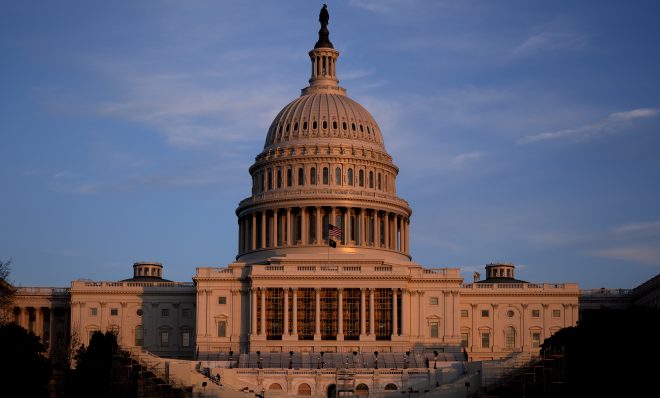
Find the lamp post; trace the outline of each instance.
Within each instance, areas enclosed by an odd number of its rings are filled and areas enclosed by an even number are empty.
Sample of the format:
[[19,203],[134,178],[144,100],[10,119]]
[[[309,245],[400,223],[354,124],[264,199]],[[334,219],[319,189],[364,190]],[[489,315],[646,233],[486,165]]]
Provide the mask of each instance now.
[[294,353],[295,352],[291,351],[288,353],[290,354],[289,359],[289,369],[292,369],[292,358]]
[[408,363],[409,359],[410,351],[408,351],[405,353],[404,360],[404,369],[407,369],[408,367]]
[[436,350],[432,353],[434,353],[434,369],[437,369],[437,361],[438,351]]
[[233,352],[231,349],[229,352],[229,368],[232,369],[233,356]]
[[262,363],[263,357],[262,359],[261,353],[260,351],[256,351],[256,353],[258,357],[258,368],[261,369],[262,369]]
[[469,392],[470,382],[468,381],[465,382],[466,392],[466,398],[469,398]]
[[321,358],[321,368],[324,368],[324,352],[322,351],[320,352]]
[[374,364],[375,362],[375,369],[378,369],[378,351],[374,351],[375,359]]

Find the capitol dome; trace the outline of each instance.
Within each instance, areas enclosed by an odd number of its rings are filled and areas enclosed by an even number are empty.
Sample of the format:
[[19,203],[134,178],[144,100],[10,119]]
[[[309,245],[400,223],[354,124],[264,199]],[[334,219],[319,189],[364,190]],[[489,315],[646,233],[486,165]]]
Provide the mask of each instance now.
[[[381,130],[371,114],[361,105],[347,96],[344,88],[340,87],[336,69],[339,52],[333,48],[326,26],[322,26],[317,44],[309,53],[311,64],[311,75],[308,86],[302,89],[301,96],[288,104],[278,113],[269,127],[262,152],[258,154],[249,170],[252,180],[252,195],[240,202],[237,212],[239,227],[239,246],[237,259],[251,263],[265,261],[279,256],[304,255],[318,255],[320,249],[333,245],[336,254],[362,255],[371,258],[388,258],[393,261],[409,261],[409,221],[412,211],[405,200],[396,195],[396,177],[399,171],[385,148]],[[330,225],[342,231],[340,236],[329,236]]]

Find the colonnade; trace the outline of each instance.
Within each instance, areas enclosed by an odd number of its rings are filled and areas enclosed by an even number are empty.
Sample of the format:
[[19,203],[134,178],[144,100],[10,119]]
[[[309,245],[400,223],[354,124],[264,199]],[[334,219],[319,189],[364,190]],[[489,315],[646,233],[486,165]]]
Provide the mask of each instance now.
[[361,247],[376,247],[401,252],[405,254],[409,253],[409,220],[407,216],[383,210],[347,207],[297,206],[283,208],[263,209],[241,216],[238,220],[239,228],[238,251],[242,253],[261,249],[305,245],[327,245],[327,227],[328,223],[338,226],[343,230],[342,239],[338,244]]
[[[360,340],[364,341],[387,340],[409,334],[409,295],[407,290],[394,288],[251,288],[251,335],[256,338],[276,340]],[[283,325],[283,328],[273,328],[273,325]],[[273,334],[273,329],[279,333]],[[328,308],[328,304],[335,307]]]
[[13,309],[14,322],[25,329],[42,338],[42,342],[48,347],[48,344],[55,334],[56,316],[56,310],[59,308],[63,313],[65,326],[69,324],[70,313],[68,309],[63,307],[32,307],[34,306],[20,307],[18,306]]

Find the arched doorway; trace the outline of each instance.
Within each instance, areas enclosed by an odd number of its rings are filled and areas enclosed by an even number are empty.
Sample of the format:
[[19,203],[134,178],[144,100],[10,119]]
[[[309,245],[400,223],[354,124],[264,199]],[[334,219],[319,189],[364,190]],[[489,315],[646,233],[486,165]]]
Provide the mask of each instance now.
[[332,384],[327,387],[327,398],[336,398],[336,385],[334,384]]
[[394,390],[398,390],[398,389],[397,385],[393,383],[390,383],[386,385],[384,389],[388,391]]
[[311,394],[311,388],[309,384],[303,383],[298,388],[298,395],[310,396]]
[[367,385],[363,383],[362,383],[358,385],[355,390],[355,394],[359,396],[368,396],[369,394],[369,389]]
[[269,390],[282,390],[282,386],[281,385],[277,383],[274,383],[269,386]]

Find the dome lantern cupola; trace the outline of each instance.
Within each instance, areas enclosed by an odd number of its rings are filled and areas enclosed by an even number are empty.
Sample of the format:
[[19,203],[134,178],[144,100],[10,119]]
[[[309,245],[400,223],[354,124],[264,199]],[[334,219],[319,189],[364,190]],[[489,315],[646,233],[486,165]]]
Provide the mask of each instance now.
[[319,38],[315,45],[314,49],[309,52],[312,65],[311,72],[311,76],[309,80],[309,87],[302,90],[302,95],[320,92],[338,93],[344,95],[346,90],[338,86],[338,81],[336,71],[336,66],[339,53],[333,46],[329,39],[329,33],[327,26],[329,19],[329,15],[325,3],[319,17],[321,28],[319,31]]

